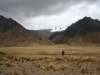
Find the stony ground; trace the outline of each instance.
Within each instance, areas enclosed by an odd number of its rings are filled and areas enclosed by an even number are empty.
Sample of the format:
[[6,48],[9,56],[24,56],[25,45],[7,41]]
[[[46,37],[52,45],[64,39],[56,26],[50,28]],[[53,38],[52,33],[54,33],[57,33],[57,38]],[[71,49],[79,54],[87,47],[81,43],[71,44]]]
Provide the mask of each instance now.
[[[30,47],[6,47],[8,48],[2,47],[0,49],[0,75],[100,75],[100,47],[72,47],[60,45],[61,46],[56,45],[58,46],[48,46]],[[63,58],[61,55],[61,51],[64,50],[66,55]]]
[[16,56],[9,56],[3,55],[0,59],[0,75],[100,75],[100,59],[99,59],[96,57],[83,56],[69,55],[65,55],[65,57],[61,57],[60,55],[50,55],[52,56],[48,55],[47,56],[45,55],[46,56],[41,55],[37,56],[34,56],[31,58]]

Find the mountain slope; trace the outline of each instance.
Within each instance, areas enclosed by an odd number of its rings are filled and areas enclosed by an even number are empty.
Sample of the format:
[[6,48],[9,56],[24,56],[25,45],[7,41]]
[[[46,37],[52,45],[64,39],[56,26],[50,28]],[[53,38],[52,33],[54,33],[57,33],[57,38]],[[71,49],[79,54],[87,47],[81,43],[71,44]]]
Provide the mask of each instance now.
[[98,20],[91,19],[90,17],[84,17],[84,18],[80,20],[68,27],[65,31],[58,35],[59,36],[54,37],[54,39],[52,39],[52,41],[58,44],[65,43],[74,45],[87,44],[93,44],[91,43],[96,44],[100,44],[100,21]]
[[51,42],[47,39],[45,37],[44,41],[42,38],[41,40],[39,39],[35,36],[33,36],[33,34],[18,23],[12,19],[10,18],[11,19],[6,18],[1,15],[0,16],[0,46],[26,46],[39,44],[39,45],[43,44],[41,45],[45,44],[48,45],[46,44],[51,44]]
[[61,33],[62,32],[54,32],[49,38],[51,41],[53,39]]

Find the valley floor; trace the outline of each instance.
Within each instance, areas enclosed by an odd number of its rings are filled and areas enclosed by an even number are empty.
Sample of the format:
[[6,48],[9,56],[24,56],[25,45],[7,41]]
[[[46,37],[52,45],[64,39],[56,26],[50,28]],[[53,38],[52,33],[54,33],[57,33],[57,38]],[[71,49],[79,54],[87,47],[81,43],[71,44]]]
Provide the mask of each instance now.
[[[51,46],[44,46],[26,47],[0,47],[0,75],[100,75],[100,47],[98,46],[91,46],[87,47],[83,46],[76,46],[58,45],[53,45]],[[61,55],[62,50],[66,51],[65,52],[65,56],[63,58]]]

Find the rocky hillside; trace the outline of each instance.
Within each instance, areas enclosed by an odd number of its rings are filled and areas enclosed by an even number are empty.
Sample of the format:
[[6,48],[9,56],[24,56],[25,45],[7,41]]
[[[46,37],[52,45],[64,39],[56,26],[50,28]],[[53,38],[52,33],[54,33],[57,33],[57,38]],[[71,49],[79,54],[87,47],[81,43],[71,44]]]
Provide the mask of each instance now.
[[51,41],[53,39],[61,33],[60,30],[59,32],[54,32],[49,38]]
[[63,44],[67,43],[66,44],[74,45],[89,44],[100,44],[100,21],[96,19],[92,19],[89,17],[83,17],[85,18],[81,19],[75,23],[74,23],[70,26],[63,32],[58,35],[52,39],[51,40],[56,43],[59,44],[63,43]]
[[30,46],[39,44],[40,45],[47,44],[45,45],[50,44],[52,43],[48,40],[49,39],[43,38],[41,36],[41,39],[35,36],[33,36],[33,34],[18,23],[12,19],[10,18],[6,18],[1,15],[0,16],[0,46]]

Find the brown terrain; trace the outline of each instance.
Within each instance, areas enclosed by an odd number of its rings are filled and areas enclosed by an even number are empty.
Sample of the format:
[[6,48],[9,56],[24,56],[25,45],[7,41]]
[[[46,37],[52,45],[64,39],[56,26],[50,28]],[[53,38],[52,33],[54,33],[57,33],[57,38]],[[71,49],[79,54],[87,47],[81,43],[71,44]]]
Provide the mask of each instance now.
[[[77,46],[59,45],[50,45],[52,46],[47,45],[49,46],[44,46],[26,47],[0,47],[0,75],[100,75],[100,47],[96,46],[86,46],[88,47],[82,46]],[[63,57],[62,58],[61,51],[64,50],[65,52],[65,56]]]
[[42,37],[39,37],[33,36],[33,34],[29,31],[23,27],[18,23],[13,20],[14,19],[9,18],[9,19],[4,17],[0,15],[0,46],[27,46],[42,45],[47,45],[54,44],[46,38]]
[[84,18],[78,21],[67,28],[66,30],[59,34],[55,36],[54,35],[54,34],[51,35],[50,40],[51,40],[55,43],[57,44],[61,44],[76,45],[87,45],[96,44],[100,44],[100,38],[99,40],[100,36],[100,21],[98,20],[91,19],[90,17],[84,17]]
[[[53,44],[51,41],[44,37],[40,37],[35,35],[36,34],[29,33],[31,32],[20,25],[20,24],[9,18],[9,19],[2,16],[0,16],[0,75],[100,75],[100,33],[99,34],[100,28],[100,23],[98,20],[94,20],[88,17],[86,17],[80,20],[68,27],[65,31],[61,32],[57,32],[53,34],[52,35],[49,39],[50,39],[56,43],[58,44]],[[62,50],[66,51],[65,52],[65,54],[63,58],[61,54]]]

